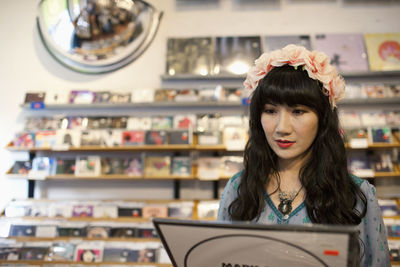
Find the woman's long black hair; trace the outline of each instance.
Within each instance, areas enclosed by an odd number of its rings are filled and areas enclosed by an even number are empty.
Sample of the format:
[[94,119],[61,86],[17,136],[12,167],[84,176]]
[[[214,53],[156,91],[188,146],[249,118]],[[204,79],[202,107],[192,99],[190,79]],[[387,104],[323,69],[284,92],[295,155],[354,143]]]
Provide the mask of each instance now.
[[[329,99],[322,91],[320,82],[309,78],[307,72],[300,67],[296,68],[286,65],[281,67],[275,67],[262,79],[252,96],[250,107],[250,136],[244,152],[244,168],[241,178],[241,182],[238,188],[238,196],[229,207],[229,212],[233,220],[258,220],[265,205],[266,186],[272,176],[278,174],[278,158],[268,144],[261,123],[261,116],[266,103],[281,104],[292,106],[300,104],[311,108],[318,114],[318,131],[315,139],[310,148],[311,154],[300,171],[300,180],[306,192],[305,203],[308,215],[312,223],[350,225],[357,225],[365,215],[367,207],[367,201],[365,196],[348,172],[345,145],[339,130],[339,122],[336,108],[332,110]],[[356,206],[359,199],[362,203],[362,210],[357,210]]]

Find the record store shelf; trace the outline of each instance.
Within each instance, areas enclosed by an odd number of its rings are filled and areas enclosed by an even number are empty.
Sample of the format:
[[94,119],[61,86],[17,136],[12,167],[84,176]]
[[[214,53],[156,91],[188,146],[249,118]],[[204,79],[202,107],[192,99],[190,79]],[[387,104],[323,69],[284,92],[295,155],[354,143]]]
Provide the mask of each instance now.
[[[129,262],[95,262],[91,263],[83,262],[59,261],[46,261],[30,260],[32,261],[17,260],[11,261],[13,260],[0,260],[0,264],[8,264],[5,266],[41,266],[51,264],[54,266],[60,265],[75,266],[111,266],[109,265],[116,266],[120,265],[123,266],[132,265],[145,266],[168,267],[172,267],[172,265],[171,264],[149,263],[145,263],[139,262],[141,263]],[[14,264],[16,265],[11,265]]]

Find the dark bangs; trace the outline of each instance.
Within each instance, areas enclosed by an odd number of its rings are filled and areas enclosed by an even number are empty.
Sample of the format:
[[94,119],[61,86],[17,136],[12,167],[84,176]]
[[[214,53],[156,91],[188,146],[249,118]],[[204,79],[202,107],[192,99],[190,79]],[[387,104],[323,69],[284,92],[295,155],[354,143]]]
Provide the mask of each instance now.
[[296,69],[288,65],[280,67],[276,67],[269,72],[264,79],[261,80],[255,93],[261,94],[256,98],[260,100],[258,104],[262,110],[266,103],[275,104],[282,104],[290,106],[303,105],[310,107],[319,112],[322,106],[329,105],[329,98],[323,94],[322,91],[320,82],[309,77],[307,72],[300,66]]

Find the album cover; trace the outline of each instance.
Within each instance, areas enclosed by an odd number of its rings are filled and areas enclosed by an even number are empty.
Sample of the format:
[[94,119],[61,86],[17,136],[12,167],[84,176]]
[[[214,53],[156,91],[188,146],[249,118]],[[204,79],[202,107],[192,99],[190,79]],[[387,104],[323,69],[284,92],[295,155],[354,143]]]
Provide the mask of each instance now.
[[136,89],[132,91],[131,95],[131,99],[132,103],[153,103],[154,101],[154,99],[155,89],[151,88],[142,88],[140,89]]
[[123,138],[122,137],[123,130],[117,129],[112,129],[114,130],[107,129],[109,130],[101,130],[101,144],[106,146],[107,147],[113,147],[120,146],[122,143]]
[[177,218],[182,218],[191,219],[193,215],[194,203],[193,201],[184,201],[180,202],[172,202],[168,203],[168,217]]
[[57,159],[56,162],[56,174],[73,174],[75,173],[76,165],[76,159]]
[[20,248],[18,247],[0,247],[0,260],[2,260],[15,261],[19,259],[19,254]]
[[109,241],[104,249],[103,258],[103,262],[128,262],[128,257],[131,250],[130,249],[126,243],[122,243],[122,241],[119,245],[119,247],[109,247],[112,246],[116,246],[115,242],[112,243],[114,244],[108,244],[110,243]]
[[138,249],[133,248],[130,252],[129,254],[128,261],[131,262],[136,262],[140,263],[149,262],[156,262],[157,249],[153,248],[136,248]]
[[400,84],[389,84],[391,85],[386,85],[387,89],[387,96],[390,97],[400,97]]
[[229,116],[223,116],[219,118],[219,126],[221,130],[222,130],[228,126],[232,126],[241,128],[245,128],[246,124],[246,121],[244,116],[236,115],[233,115]]
[[115,174],[122,174],[124,171],[124,165],[123,167],[124,160],[120,158],[101,158],[101,164],[102,174],[110,175]]
[[66,91],[54,91],[46,92],[45,96],[44,101],[46,105],[57,105],[68,104],[69,100],[69,92],[65,90]]
[[123,174],[131,176],[143,176],[143,165],[142,158],[138,156],[139,157],[133,157],[124,159],[123,162]]
[[197,206],[197,216],[199,219],[216,218],[217,218],[218,211],[219,205],[219,201],[209,200],[202,200],[201,202],[200,200]]
[[185,145],[192,144],[192,131],[190,130],[172,130],[168,131],[168,144],[174,145],[176,144],[180,144]]
[[19,260],[36,260],[43,261],[48,252],[49,248],[48,246],[40,247],[26,247],[27,243],[26,245],[25,243],[23,248],[22,246],[19,250]]
[[168,217],[168,209],[167,205],[157,204],[147,204],[143,206],[142,213],[142,217],[145,218],[164,217]]
[[244,150],[244,148],[247,142],[248,138],[248,133],[246,129],[242,127],[225,127],[223,131],[223,138],[225,146],[228,151],[239,151]]
[[123,203],[118,206],[118,217],[133,217],[135,218],[142,217],[142,212],[143,204],[141,203]]
[[87,128],[88,122],[88,118],[86,117],[68,117],[68,129],[82,130]]
[[31,211],[32,202],[30,201],[14,201],[16,200],[12,201],[7,204],[4,209],[4,213],[5,217],[20,217],[29,216]]
[[171,75],[186,74],[201,75],[203,76],[213,74],[214,62],[214,49],[212,39],[211,37],[196,37],[192,38],[168,38],[167,43],[166,70],[166,74]]
[[27,225],[15,224],[11,224],[8,236],[13,237],[31,236],[35,236],[36,232],[36,226],[34,225]]
[[87,236],[86,231],[86,223],[70,222],[66,223],[64,223],[59,225],[58,228],[58,236],[63,237],[85,237]]
[[35,157],[32,162],[32,168],[29,174],[32,177],[36,177],[38,178],[43,177],[54,174],[55,172],[55,160],[54,158],[44,157]]
[[111,96],[111,92],[109,91],[99,91],[97,92],[96,92],[94,101],[92,102],[95,103],[110,103]]
[[370,159],[372,169],[376,172],[393,172],[394,170],[391,154],[388,152],[373,152],[375,153],[371,155],[369,161]]
[[12,174],[28,174],[32,168],[32,162],[30,161],[15,161],[13,165],[11,171]]
[[61,123],[63,119],[48,117],[29,117],[25,119],[24,130],[24,131],[28,132],[31,131],[33,132],[43,130],[55,130],[62,127]]
[[45,259],[47,261],[73,261],[74,257],[75,247],[76,249],[76,244],[69,242],[54,242],[51,247],[50,247],[47,255]]
[[263,46],[263,52],[270,52],[279,49],[281,49],[286,46],[290,44],[292,44],[305,47],[308,50],[313,50],[311,44],[310,36],[308,35],[273,35],[269,36],[264,36],[263,41],[264,41]]
[[374,127],[385,126],[386,124],[386,118],[384,113],[382,112],[362,112],[361,115],[361,121],[363,126],[366,127]]
[[342,73],[359,72],[364,72],[368,71],[368,62],[366,50],[364,40],[364,36],[361,34],[317,34],[315,40],[314,45],[316,50],[321,51],[325,53],[329,56],[331,60],[331,64],[336,67],[338,71]]
[[186,115],[174,115],[173,118],[173,129],[195,129],[196,127],[196,115],[194,114],[190,114]]
[[145,132],[145,144],[150,145],[163,145],[168,143],[168,139],[167,132],[163,130],[149,130]]
[[200,100],[198,92],[198,90],[194,89],[182,89],[175,91],[177,92],[175,97],[174,100],[174,101],[179,102],[185,102],[183,103],[192,102],[197,102]]
[[132,238],[137,237],[137,226],[132,224],[126,224],[126,225],[112,226],[110,230],[110,237],[119,237]]
[[369,33],[365,35],[365,39],[367,50],[370,70],[375,71],[383,71],[400,70],[400,56],[399,49],[400,37],[400,33]]
[[127,129],[132,130],[150,130],[152,126],[151,117],[129,117],[127,121]]
[[50,217],[67,218],[72,217],[72,204],[71,204],[68,202],[66,203],[62,201],[57,201],[55,202],[51,202],[49,205],[48,212],[48,216]]
[[34,147],[35,143],[35,133],[31,132],[21,132],[16,134],[13,140],[13,146],[23,148],[30,148]]
[[56,141],[54,147],[56,148],[60,148],[64,147],[68,149],[70,147],[80,147],[81,143],[81,132],[80,130],[62,129],[56,131]]
[[222,143],[222,133],[219,131],[208,131],[206,132],[201,132],[197,133],[197,141],[198,145],[221,145]]
[[369,135],[371,139],[369,140],[373,143],[391,143],[392,141],[391,127],[372,127],[368,129],[371,131],[370,135]]
[[35,134],[35,147],[44,148],[49,148],[53,147],[56,143],[56,131],[37,131]]
[[87,129],[93,130],[98,129],[107,129],[112,128],[112,119],[114,118],[108,117],[88,117],[88,120]]
[[101,173],[101,164],[100,157],[98,156],[78,156],[76,160],[76,166],[75,175],[80,176],[99,176]]
[[99,202],[94,205],[93,216],[95,218],[117,218],[118,216],[118,211],[117,204],[113,202]]
[[221,176],[224,177],[231,177],[243,169],[243,157],[239,156],[223,156],[221,159]]
[[385,113],[385,118],[388,125],[395,126],[400,126],[400,111],[390,111]]
[[122,143],[120,143],[124,146],[128,146],[143,145],[145,142],[145,132],[142,130],[130,130],[128,131],[123,131],[122,134]]
[[223,100],[224,94],[224,88],[220,85],[218,85],[214,87],[213,86],[209,87],[200,88],[198,91],[198,97],[200,102],[208,103],[211,102],[217,102],[221,100]]
[[94,205],[92,204],[88,204],[81,203],[77,204],[72,204],[72,217],[93,217],[94,209]]
[[158,238],[157,232],[156,231],[152,223],[143,223],[138,226],[138,237],[145,238]]
[[361,87],[362,93],[362,94],[367,96],[369,98],[384,98],[388,97],[387,88],[383,84],[379,84],[377,85],[364,85]]
[[171,102],[175,100],[175,97],[177,93],[177,90],[173,89],[156,89],[154,93],[154,102]]
[[222,102],[223,101],[230,102],[241,102],[242,96],[242,88],[224,88],[223,93],[223,97],[221,97]]
[[156,130],[161,130],[172,129],[172,125],[173,117],[171,116],[154,116],[156,117],[152,117],[152,124],[151,129]]
[[398,204],[396,200],[392,199],[378,199],[378,203],[382,213],[382,216],[396,216],[400,215],[400,212]]
[[169,156],[150,156],[145,158],[145,168],[144,172],[147,177],[163,177],[161,176],[167,177],[170,175],[171,159]]
[[221,172],[220,168],[221,164],[221,157],[199,157],[198,160],[198,164],[197,175],[199,179],[210,180],[212,180],[219,179]]
[[220,115],[216,114],[202,114],[197,116],[197,131],[201,132],[210,131],[219,131],[220,129]]
[[171,169],[171,173],[172,175],[181,176],[188,176],[192,175],[191,157],[189,156],[174,156],[172,159]]
[[344,131],[346,141],[351,142],[351,140],[356,139],[363,139],[368,140],[368,132],[366,128],[345,128]]
[[370,161],[365,151],[352,151],[348,156],[348,165],[349,171],[357,176],[362,177],[370,177],[374,175],[373,171],[372,170]]
[[110,227],[106,226],[98,225],[94,225],[93,223],[87,227],[87,237],[90,238],[108,238],[110,235]]
[[127,125],[127,123],[128,117],[112,117],[111,126],[114,129],[126,129]]
[[82,243],[78,244],[75,250],[74,261],[83,262],[101,262],[103,258],[103,251],[104,243],[102,242],[88,242],[86,243]]
[[102,131],[100,130],[85,130],[81,131],[81,136],[80,145],[83,146],[105,146],[105,144],[102,138]]
[[216,37],[216,46],[215,50],[216,60],[216,64],[214,68],[215,74],[227,74],[242,75],[247,73],[250,67],[254,65],[254,60],[260,56],[261,52],[261,41],[259,36],[243,36],[239,37]]
[[24,103],[27,104],[31,102],[44,102],[46,93],[44,92],[28,92],[25,94],[25,98]]
[[119,104],[123,103],[127,103],[131,102],[131,93],[129,92],[113,92],[112,90],[111,95],[109,101],[110,103]]
[[[53,238],[57,236],[57,226],[53,223],[48,222],[50,223],[44,222],[46,223],[36,225],[36,228],[35,237],[42,238]],[[46,216],[41,216],[44,217]]]
[[72,104],[90,104],[94,102],[96,95],[96,93],[88,90],[71,90],[69,96],[69,103]]
[[342,127],[346,129],[357,128],[362,128],[361,121],[361,119],[358,113],[353,111],[339,111],[339,120],[341,127]]
[[358,99],[365,98],[368,96],[364,93],[367,93],[363,90],[362,89],[362,85],[357,83],[358,84],[352,83],[348,83],[350,84],[346,84],[345,99]]

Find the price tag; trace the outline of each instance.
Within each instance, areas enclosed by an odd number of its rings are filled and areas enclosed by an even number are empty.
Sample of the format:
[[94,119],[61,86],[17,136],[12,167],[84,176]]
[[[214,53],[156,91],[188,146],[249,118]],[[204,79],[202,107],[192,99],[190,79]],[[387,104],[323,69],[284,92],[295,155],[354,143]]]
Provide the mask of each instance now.
[[351,139],[349,144],[351,148],[368,148],[368,142],[367,138],[353,138],[355,139]]

